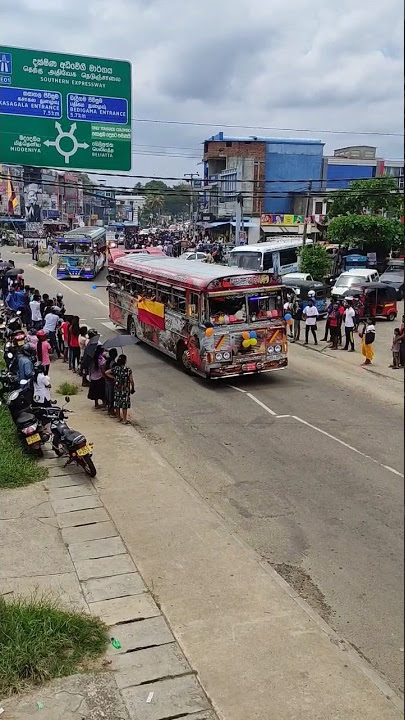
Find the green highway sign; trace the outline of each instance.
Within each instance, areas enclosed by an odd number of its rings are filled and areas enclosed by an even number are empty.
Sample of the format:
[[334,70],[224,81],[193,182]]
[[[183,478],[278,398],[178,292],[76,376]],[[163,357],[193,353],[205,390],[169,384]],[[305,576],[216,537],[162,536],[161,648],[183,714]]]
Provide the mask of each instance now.
[[18,164],[76,169],[117,170],[127,171],[131,169],[131,65],[128,61],[113,60],[0,46],[0,157],[3,164]]

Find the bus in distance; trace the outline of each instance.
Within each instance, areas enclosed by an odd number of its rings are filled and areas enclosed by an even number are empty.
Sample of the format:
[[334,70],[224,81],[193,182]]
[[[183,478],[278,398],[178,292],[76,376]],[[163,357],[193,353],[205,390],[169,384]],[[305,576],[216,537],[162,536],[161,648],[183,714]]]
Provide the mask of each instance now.
[[57,277],[61,279],[90,279],[95,277],[100,270],[104,267],[106,260],[106,231],[104,227],[82,227],[67,232],[61,236],[56,237]]
[[248,374],[256,374],[285,368],[288,364],[286,331],[283,310],[281,279],[268,273],[259,273],[216,265],[200,263],[191,263],[180,259],[142,254],[124,254],[116,257],[114,263],[109,263],[108,277],[109,285],[109,316],[113,323],[177,360],[185,370],[210,379],[226,378]]

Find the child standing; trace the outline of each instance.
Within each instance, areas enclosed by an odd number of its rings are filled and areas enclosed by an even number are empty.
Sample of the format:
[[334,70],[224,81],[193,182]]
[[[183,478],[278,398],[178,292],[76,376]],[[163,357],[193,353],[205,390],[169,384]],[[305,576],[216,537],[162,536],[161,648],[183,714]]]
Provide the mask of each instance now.
[[395,328],[394,333],[392,345],[392,350],[393,358],[391,367],[395,369],[400,368],[400,353],[401,337],[401,333],[399,328]]
[[38,361],[44,366],[43,374],[47,376],[49,372],[50,360],[50,356],[51,346],[47,339],[47,333],[43,330],[39,330],[37,333],[38,344],[37,345],[37,353]]

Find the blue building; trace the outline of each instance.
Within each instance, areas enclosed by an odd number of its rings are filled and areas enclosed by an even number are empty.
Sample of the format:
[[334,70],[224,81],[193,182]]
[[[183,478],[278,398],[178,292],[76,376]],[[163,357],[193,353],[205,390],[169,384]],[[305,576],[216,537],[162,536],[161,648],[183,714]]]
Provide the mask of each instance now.
[[318,192],[321,186],[323,163],[323,151],[324,143],[318,140],[274,138],[265,139],[266,145],[265,180],[265,193],[263,213],[292,213],[294,208],[294,201],[297,194],[303,194],[309,191]]

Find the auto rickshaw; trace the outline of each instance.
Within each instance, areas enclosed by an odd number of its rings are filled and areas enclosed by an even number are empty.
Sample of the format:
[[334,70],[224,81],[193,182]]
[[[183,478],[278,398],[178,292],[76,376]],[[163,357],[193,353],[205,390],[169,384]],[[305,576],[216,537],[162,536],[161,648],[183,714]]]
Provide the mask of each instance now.
[[311,281],[297,280],[293,278],[282,278],[282,284],[286,290],[294,293],[300,300],[305,302],[309,297],[308,293],[312,290],[315,294],[315,296],[311,298],[318,310],[319,315],[325,315],[327,311],[327,294],[329,290],[329,287],[320,282],[316,281]]
[[392,286],[379,282],[363,284],[360,288],[350,289],[345,292],[345,298],[352,297],[354,301],[354,305],[361,319],[368,317],[386,318],[389,321],[394,321],[398,314],[396,289]]

